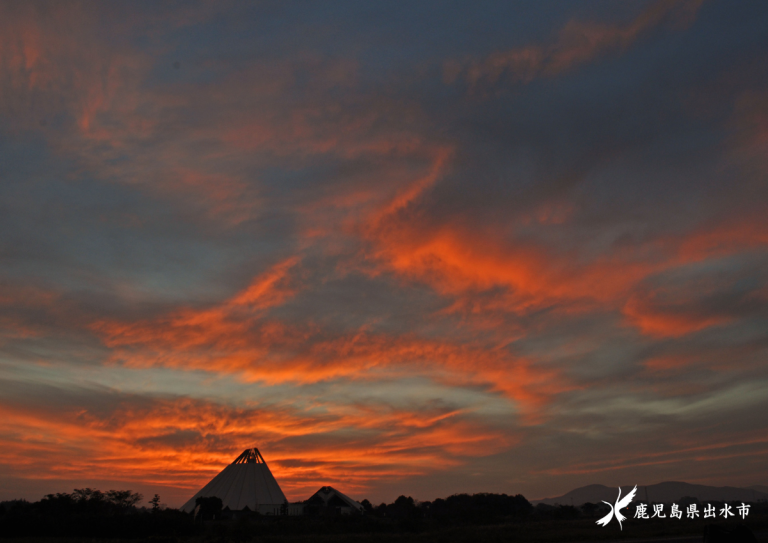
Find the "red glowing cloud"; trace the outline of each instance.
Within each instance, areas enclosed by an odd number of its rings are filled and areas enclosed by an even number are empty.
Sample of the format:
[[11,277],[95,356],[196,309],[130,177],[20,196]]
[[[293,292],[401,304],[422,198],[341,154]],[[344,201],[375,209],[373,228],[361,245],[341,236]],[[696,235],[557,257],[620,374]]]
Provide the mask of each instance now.
[[[151,399],[93,392],[76,400],[61,398],[62,405],[2,402],[0,429],[2,436],[24,431],[25,443],[3,448],[0,463],[15,466],[15,472],[31,478],[60,479],[99,479],[115,481],[138,481],[164,487],[176,501],[182,501],[227,464],[246,446],[258,445],[264,450],[274,474],[293,499],[301,498],[329,480],[343,482],[349,489],[364,490],[379,479],[424,474],[462,463],[464,457],[497,452],[515,441],[501,429],[483,424],[461,413],[440,411],[415,413],[383,407],[333,407],[321,414],[286,408],[233,407],[199,400],[183,399]],[[53,389],[47,392],[54,403],[64,391]],[[54,466],[47,461],[53,453],[57,459]]]

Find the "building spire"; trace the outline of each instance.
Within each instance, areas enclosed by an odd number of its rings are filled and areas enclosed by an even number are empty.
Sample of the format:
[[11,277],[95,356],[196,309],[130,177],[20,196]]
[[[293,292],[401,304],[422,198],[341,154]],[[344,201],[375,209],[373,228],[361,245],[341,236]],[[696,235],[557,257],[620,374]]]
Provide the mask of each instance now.
[[262,456],[257,448],[250,448],[252,449],[247,449],[235,459],[232,463],[235,464],[251,463],[262,464],[266,464]]

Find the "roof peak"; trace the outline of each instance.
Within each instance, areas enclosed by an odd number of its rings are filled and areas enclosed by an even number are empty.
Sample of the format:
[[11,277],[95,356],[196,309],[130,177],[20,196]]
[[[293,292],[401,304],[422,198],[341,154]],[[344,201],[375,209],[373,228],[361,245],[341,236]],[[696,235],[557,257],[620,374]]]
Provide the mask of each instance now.
[[247,449],[236,458],[232,463],[233,464],[255,463],[260,464],[267,464],[257,448],[251,448]]

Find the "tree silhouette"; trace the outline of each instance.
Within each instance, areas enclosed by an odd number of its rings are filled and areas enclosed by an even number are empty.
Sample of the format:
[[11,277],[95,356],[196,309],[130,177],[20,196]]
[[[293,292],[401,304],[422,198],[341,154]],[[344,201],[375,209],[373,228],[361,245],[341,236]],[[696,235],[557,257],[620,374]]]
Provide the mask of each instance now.
[[215,496],[207,497],[199,496],[201,497],[196,498],[196,505],[200,507],[198,513],[202,520],[212,520],[220,518],[223,505],[223,503],[221,499]]

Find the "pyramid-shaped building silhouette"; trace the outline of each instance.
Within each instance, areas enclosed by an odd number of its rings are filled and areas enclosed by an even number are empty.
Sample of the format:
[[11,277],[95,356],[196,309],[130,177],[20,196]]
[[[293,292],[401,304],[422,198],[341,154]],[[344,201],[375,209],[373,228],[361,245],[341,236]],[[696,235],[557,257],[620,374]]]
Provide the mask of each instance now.
[[256,511],[262,514],[281,514],[281,509],[287,502],[286,498],[257,448],[246,450],[183,505],[181,509],[186,512],[194,511],[197,497],[217,497],[221,499],[223,509],[233,511],[240,511],[245,510]]

